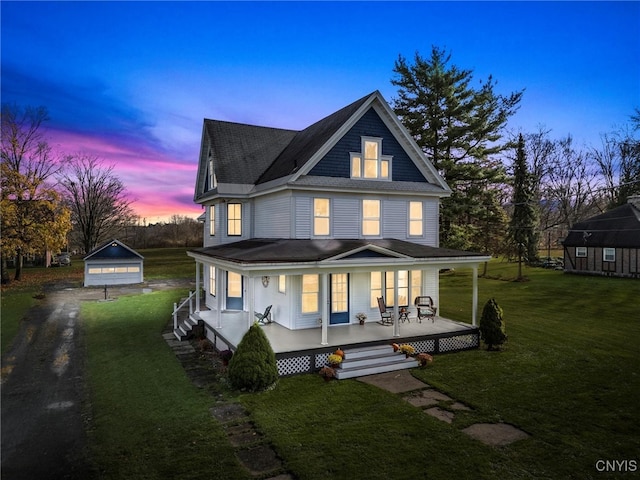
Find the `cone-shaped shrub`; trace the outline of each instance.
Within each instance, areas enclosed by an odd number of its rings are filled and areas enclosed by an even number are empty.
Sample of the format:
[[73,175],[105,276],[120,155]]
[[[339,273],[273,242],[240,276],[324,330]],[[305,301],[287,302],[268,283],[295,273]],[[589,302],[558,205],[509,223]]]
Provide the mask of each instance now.
[[505,331],[505,325],[503,319],[503,312],[501,308],[493,298],[485,304],[480,321],[480,330],[481,336],[487,347],[490,350],[498,349],[507,339]]
[[229,379],[234,388],[250,391],[258,391],[263,390],[275,383],[278,377],[278,373],[275,355],[264,332],[259,325],[253,324],[243,337],[229,363],[228,373]]

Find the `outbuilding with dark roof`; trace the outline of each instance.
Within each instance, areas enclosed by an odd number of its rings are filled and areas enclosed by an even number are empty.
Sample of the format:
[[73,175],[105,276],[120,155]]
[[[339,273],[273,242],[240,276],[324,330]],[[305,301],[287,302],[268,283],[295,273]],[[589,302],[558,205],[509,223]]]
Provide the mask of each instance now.
[[84,259],[85,266],[84,273],[84,286],[97,286],[131,284],[143,283],[143,267],[144,257],[118,240],[114,239],[98,247],[88,254]]

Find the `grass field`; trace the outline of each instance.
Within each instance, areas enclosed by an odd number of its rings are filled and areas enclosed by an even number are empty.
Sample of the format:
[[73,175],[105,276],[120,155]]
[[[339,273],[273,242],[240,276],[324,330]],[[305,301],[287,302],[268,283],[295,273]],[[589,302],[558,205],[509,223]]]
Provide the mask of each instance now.
[[[489,279],[479,279],[480,309],[487,299],[494,297],[503,309],[509,339],[502,352],[472,351],[437,356],[430,368],[413,370],[414,375],[473,408],[472,412],[458,413],[452,426],[432,418],[395,395],[351,379],[326,383],[316,374],[281,379],[274,390],[256,394],[228,393],[247,408],[258,429],[268,438],[290,472],[300,479],[352,478],[408,479],[633,478],[633,473],[624,476],[597,472],[597,460],[640,461],[640,410],[637,399],[640,394],[640,280],[574,276],[551,270],[525,268],[526,282],[514,282],[516,265],[495,260],[488,266]],[[85,304],[81,313],[86,332],[92,413],[90,436],[95,463],[104,478],[150,479],[173,478],[251,478],[236,463],[224,435],[207,410],[216,402],[191,385],[160,334],[168,319],[172,303],[185,292],[171,291],[121,298],[116,302]],[[441,276],[440,308],[443,316],[466,322],[470,309],[471,275],[454,270]],[[479,421],[512,423],[532,435],[529,439],[501,448],[491,448],[467,437],[460,429]],[[193,270],[193,262],[187,258],[183,271]],[[180,254],[170,268],[179,271]]]

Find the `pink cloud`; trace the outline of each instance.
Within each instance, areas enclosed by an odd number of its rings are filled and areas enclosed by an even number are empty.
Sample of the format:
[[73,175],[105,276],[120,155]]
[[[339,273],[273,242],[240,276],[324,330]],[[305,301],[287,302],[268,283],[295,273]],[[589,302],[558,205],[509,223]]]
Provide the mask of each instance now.
[[69,155],[82,154],[94,156],[103,161],[105,166],[113,165],[115,173],[124,184],[129,195],[133,202],[132,207],[141,220],[150,223],[166,221],[173,215],[178,215],[196,218],[202,213],[201,207],[192,201],[197,170],[197,146],[183,158],[177,158],[164,152],[154,150],[147,145],[131,145],[126,142],[119,143],[119,138],[60,130],[48,130],[49,144],[61,155]]

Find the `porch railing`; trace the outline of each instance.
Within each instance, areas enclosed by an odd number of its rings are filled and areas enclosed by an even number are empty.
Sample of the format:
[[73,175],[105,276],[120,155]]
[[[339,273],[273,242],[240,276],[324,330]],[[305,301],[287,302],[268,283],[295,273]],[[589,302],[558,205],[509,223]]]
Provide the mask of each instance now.
[[196,291],[189,291],[189,296],[179,305],[174,301],[173,318],[173,322],[174,330],[178,329],[178,313],[188,305],[189,311],[189,315],[193,314],[194,310],[194,306],[195,298]]

